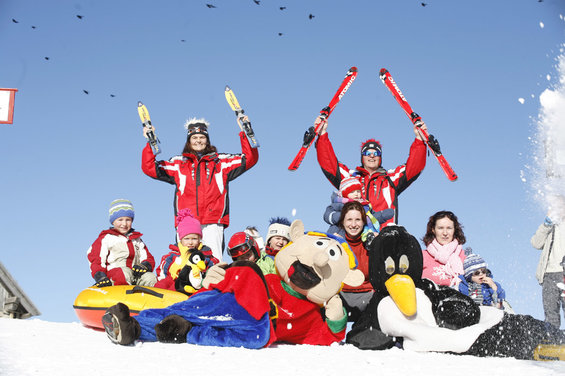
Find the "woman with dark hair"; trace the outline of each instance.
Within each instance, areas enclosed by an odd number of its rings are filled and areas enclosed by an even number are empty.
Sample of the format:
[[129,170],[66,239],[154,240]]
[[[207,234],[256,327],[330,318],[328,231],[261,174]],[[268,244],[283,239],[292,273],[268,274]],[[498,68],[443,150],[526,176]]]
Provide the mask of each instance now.
[[426,278],[433,281],[437,284],[456,288],[460,280],[458,277],[464,273],[463,263],[465,259],[465,253],[462,247],[466,240],[462,227],[454,213],[450,211],[439,211],[430,217],[427,225],[427,229],[423,241],[427,248],[423,252],[423,258],[424,264],[422,278]]
[[[148,141],[142,153],[142,169],[145,174],[155,179],[167,182],[176,186],[174,202],[174,215],[181,209],[188,208],[202,225],[202,242],[212,249],[213,256],[221,261],[224,239],[224,230],[229,224],[229,210],[228,183],[236,178],[255,165],[258,160],[258,148],[252,148],[244,132],[239,133],[242,150],[241,154],[218,153],[216,147],[210,144],[208,129],[209,124],[205,119],[192,119],[186,121],[187,139],[182,155],[173,157],[167,161],[157,161]],[[249,120],[245,116],[237,122]],[[144,135],[151,129],[144,127]]]
[[344,306],[349,314],[348,321],[355,321],[366,308],[372,296],[374,291],[369,280],[369,254],[363,243],[361,236],[367,223],[367,217],[363,205],[357,201],[352,201],[344,204],[337,226],[345,231],[345,238],[356,258],[358,263],[357,269],[361,270],[365,276],[365,280],[360,286],[354,287],[345,284],[340,295],[341,295]]

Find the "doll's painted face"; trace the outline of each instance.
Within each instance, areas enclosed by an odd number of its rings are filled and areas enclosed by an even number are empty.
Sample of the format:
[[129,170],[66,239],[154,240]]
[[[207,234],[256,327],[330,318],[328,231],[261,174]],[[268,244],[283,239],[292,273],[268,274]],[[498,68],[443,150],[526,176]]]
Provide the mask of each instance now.
[[365,280],[362,272],[352,268],[350,254],[337,240],[327,237],[323,233],[304,234],[304,228],[301,221],[296,220],[291,226],[291,243],[278,252],[275,258],[275,264],[278,272],[282,279],[296,291],[304,295],[312,302],[322,305],[341,290],[343,283],[353,286],[358,286]]
[[131,217],[127,217],[123,216],[125,217],[120,217],[115,220],[112,224],[115,230],[119,232],[124,235],[128,233],[131,230],[132,226],[133,219]]
[[191,248],[197,248],[200,243],[201,239],[200,235],[196,234],[188,234],[182,238],[180,242],[184,246],[190,249]]

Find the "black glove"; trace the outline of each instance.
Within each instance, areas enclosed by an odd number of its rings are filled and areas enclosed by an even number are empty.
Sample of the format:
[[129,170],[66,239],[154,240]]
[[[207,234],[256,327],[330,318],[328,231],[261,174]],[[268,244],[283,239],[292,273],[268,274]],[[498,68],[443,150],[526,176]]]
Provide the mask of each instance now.
[[134,273],[134,278],[138,278],[145,273],[149,271],[150,271],[150,264],[149,264],[145,261],[140,264],[135,265],[132,267],[133,275]]
[[376,234],[372,231],[368,231],[365,236],[365,239],[363,239],[363,245],[366,250],[369,250],[372,243],[376,237]]
[[103,287],[112,286],[112,281],[108,278],[104,272],[100,271],[96,273],[95,273],[94,277],[95,281],[95,286],[98,287]]

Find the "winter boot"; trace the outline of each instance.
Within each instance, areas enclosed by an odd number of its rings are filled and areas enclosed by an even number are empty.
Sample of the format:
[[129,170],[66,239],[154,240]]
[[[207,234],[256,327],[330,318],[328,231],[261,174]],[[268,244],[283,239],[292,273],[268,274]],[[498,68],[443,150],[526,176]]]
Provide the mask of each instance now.
[[140,325],[134,318],[130,317],[130,312],[128,307],[122,303],[118,303],[108,309],[102,318],[102,323],[107,335],[112,342],[123,345],[128,345],[133,343],[140,336],[141,332]]
[[159,342],[174,343],[186,343],[186,337],[192,326],[191,322],[178,315],[170,315],[163,319],[162,321],[155,325],[155,330],[156,336]]
[[533,359],[543,361],[562,360],[561,361],[565,360],[565,346],[556,344],[540,344],[534,351]]

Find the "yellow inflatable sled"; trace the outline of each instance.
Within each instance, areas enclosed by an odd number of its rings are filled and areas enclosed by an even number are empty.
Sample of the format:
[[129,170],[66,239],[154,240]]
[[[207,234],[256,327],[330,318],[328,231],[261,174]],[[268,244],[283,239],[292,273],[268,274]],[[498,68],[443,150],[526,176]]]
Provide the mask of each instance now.
[[181,301],[187,300],[188,296],[180,292],[152,287],[148,287],[127,285],[119,285],[99,288],[94,286],[85,289],[76,297],[73,307],[81,323],[86,326],[95,329],[103,330],[101,319],[107,309],[119,302],[126,304],[129,308],[132,315],[136,315],[142,310],[152,308],[164,308]]

